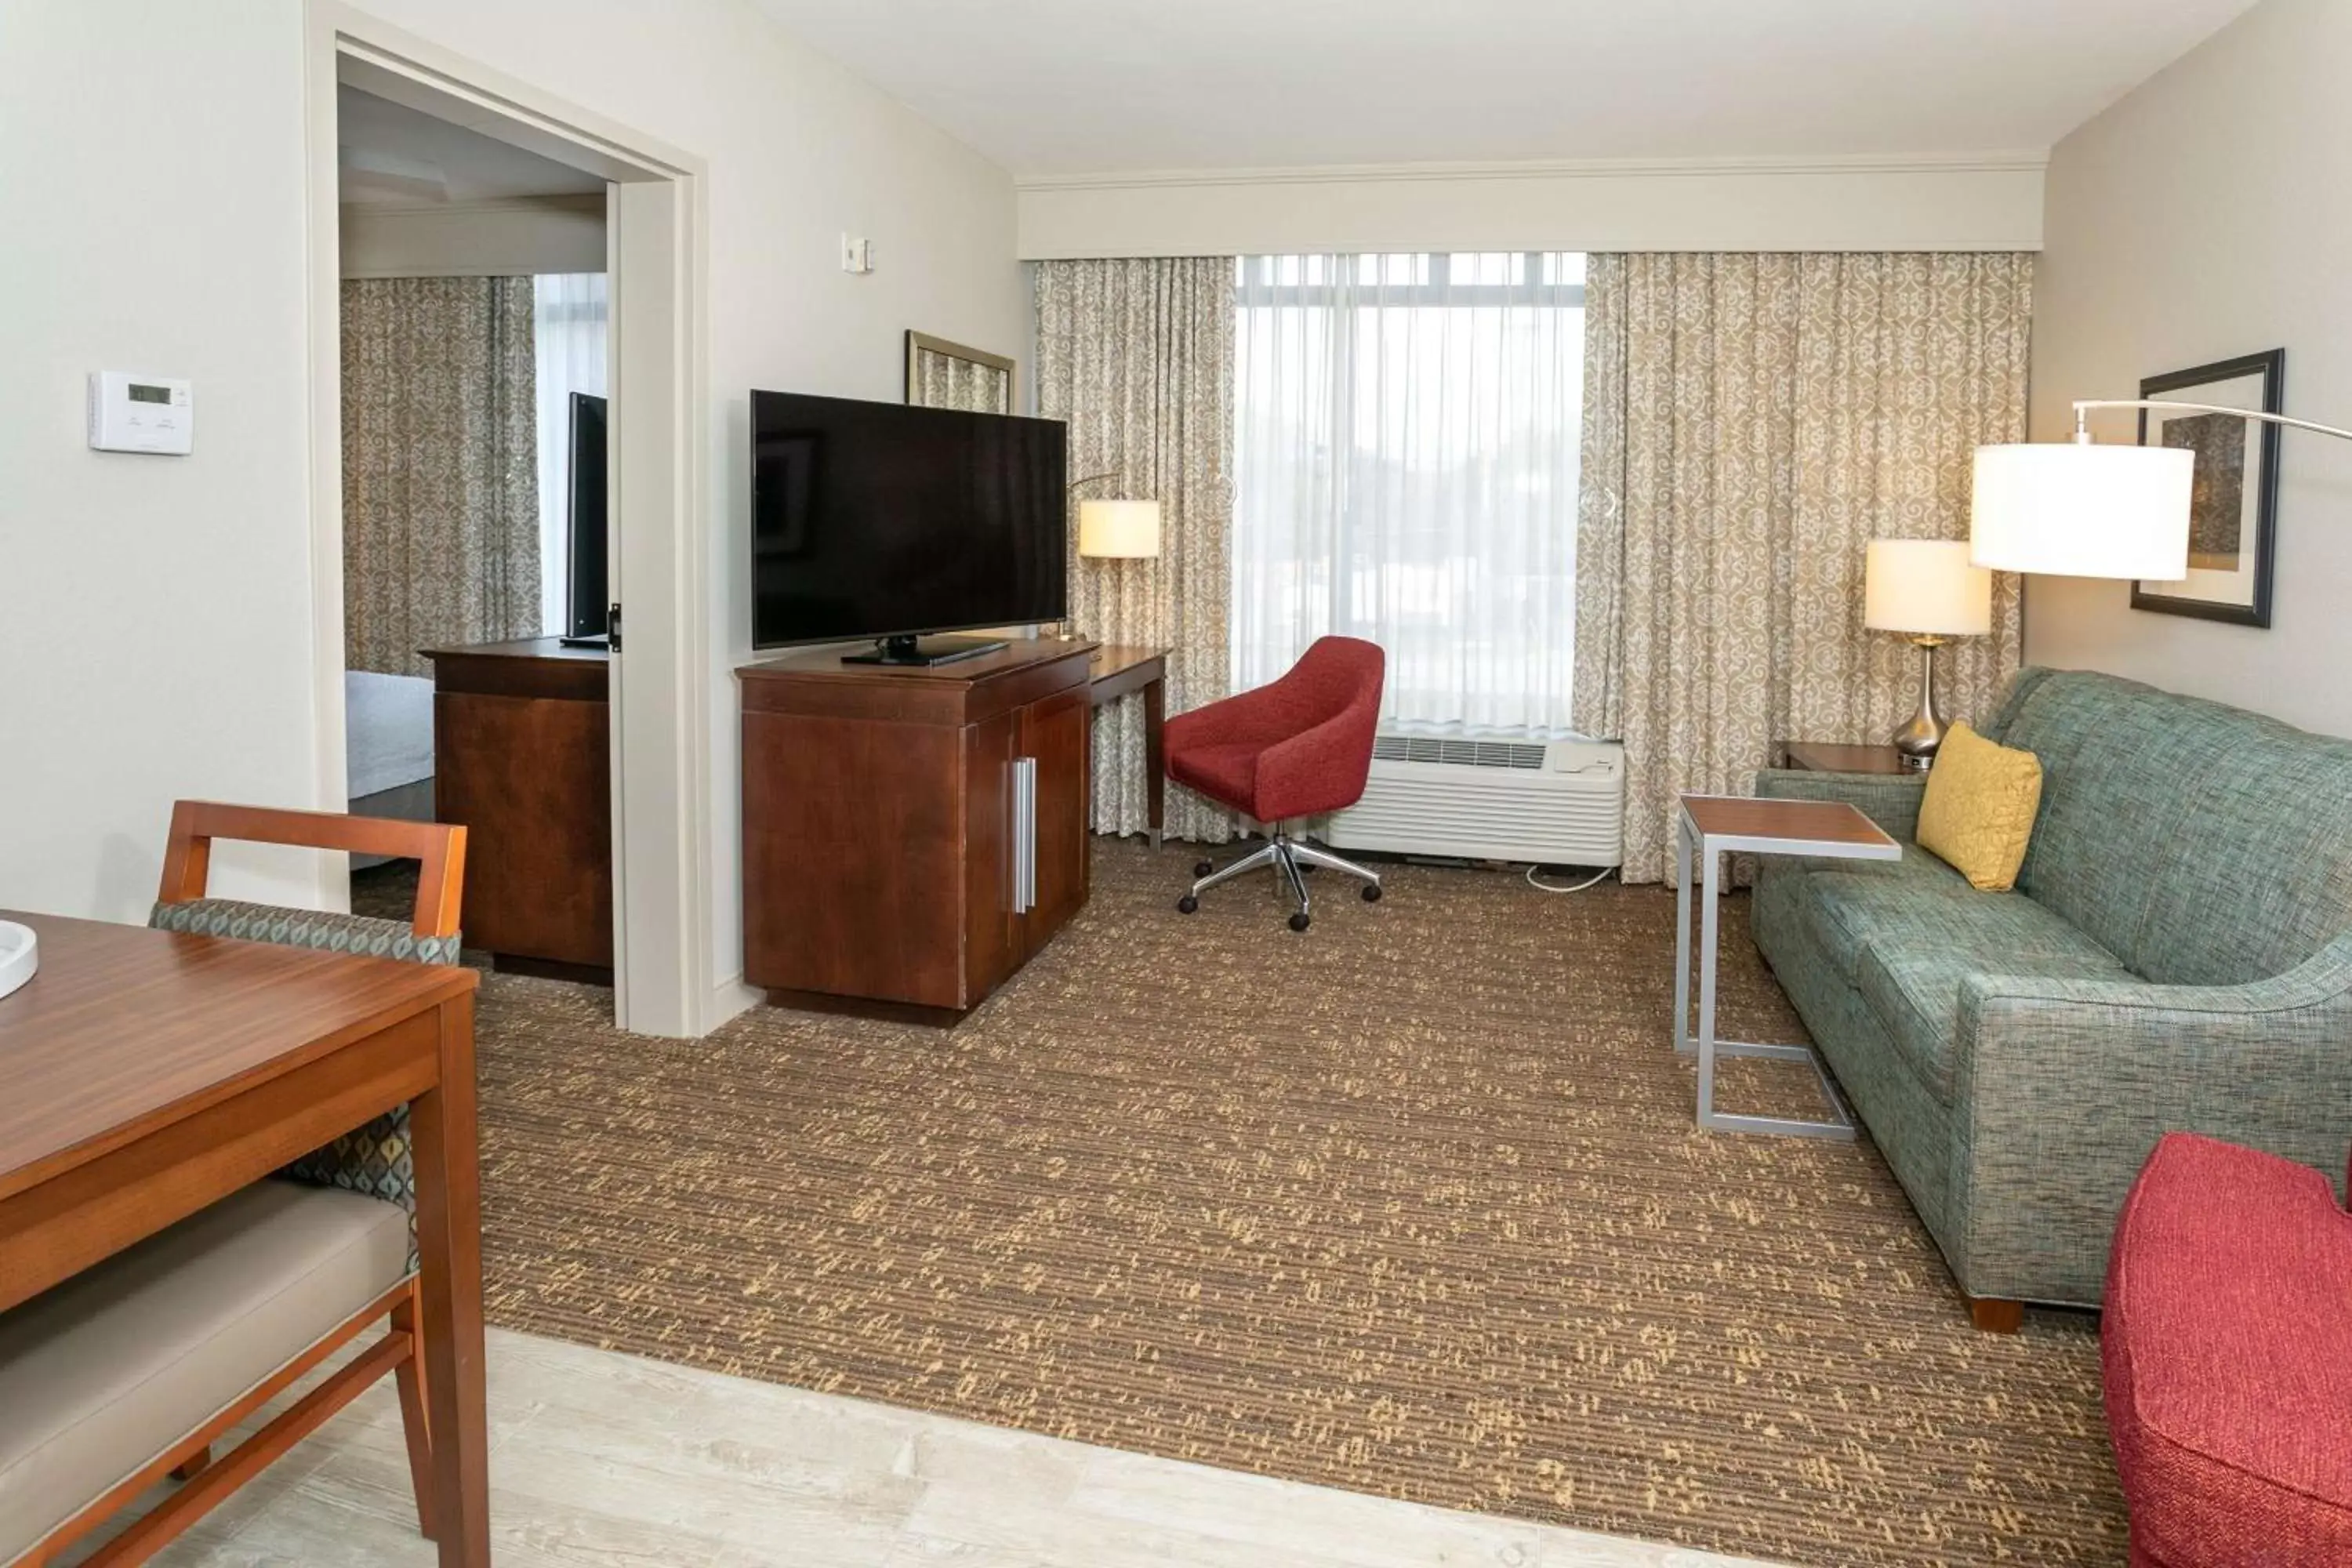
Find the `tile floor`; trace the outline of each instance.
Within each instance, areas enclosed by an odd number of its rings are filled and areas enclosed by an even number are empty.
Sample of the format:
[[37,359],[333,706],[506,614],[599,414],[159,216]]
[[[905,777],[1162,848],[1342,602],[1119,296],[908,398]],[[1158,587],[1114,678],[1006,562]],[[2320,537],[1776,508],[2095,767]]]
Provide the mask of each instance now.
[[[488,1354],[494,1556],[500,1568],[1741,1568],[1748,1561],[1409,1504],[1092,1447],[494,1331]],[[416,1532],[397,1409],[386,1379],[154,1561],[167,1568],[431,1568],[435,1552]]]

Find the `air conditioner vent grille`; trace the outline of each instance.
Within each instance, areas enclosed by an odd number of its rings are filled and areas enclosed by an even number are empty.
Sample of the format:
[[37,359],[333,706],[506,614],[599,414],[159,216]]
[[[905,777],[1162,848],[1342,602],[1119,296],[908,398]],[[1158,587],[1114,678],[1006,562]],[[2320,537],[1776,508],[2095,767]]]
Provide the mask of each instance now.
[[1375,760],[1482,767],[1540,770],[1545,763],[1547,747],[1540,743],[1467,740],[1438,737],[1382,734],[1376,736],[1373,753]]

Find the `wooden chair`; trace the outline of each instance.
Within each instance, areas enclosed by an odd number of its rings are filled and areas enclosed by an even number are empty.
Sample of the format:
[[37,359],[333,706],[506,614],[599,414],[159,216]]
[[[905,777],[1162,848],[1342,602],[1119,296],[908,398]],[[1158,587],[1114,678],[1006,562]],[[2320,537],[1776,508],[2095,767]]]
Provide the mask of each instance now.
[[[413,1245],[396,1201],[405,1166],[405,1108],[280,1173],[207,1209],[0,1316],[0,1562],[16,1568],[46,1568],[166,1475],[186,1483],[86,1560],[85,1568],[126,1568],[143,1563],[388,1372],[396,1382],[421,1531],[436,1536]],[[159,900],[149,923],[164,929],[429,962],[456,963],[459,948],[464,827],[181,801],[174,809]],[[423,863],[413,918],[406,923],[208,899],[209,846],[215,837],[415,858]],[[383,1336],[215,1462],[213,1444],[379,1321]],[[371,1163],[353,1173],[335,1168],[347,1145],[366,1150]],[[94,1493],[94,1500],[59,1518],[58,1509]]]

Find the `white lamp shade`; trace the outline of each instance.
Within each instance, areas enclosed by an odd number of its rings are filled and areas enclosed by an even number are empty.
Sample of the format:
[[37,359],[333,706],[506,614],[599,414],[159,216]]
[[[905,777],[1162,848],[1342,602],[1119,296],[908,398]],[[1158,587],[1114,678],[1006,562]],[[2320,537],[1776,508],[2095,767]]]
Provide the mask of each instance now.
[[1989,634],[1991,626],[1991,572],[1970,564],[1967,542],[1933,540],[1875,540],[1866,549],[1864,626],[1916,635],[1971,636]]
[[1087,500],[1079,504],[1077,552],[1082,556],[1095,558],[1146,558],[1158,556],[1160,551],[1161,505],[1156,500]]
[[2177,581],[2187,576],[2193,454],[2185,448],[2074,443],[1979,446],[1975,454],[1971,510],[1971,560],[1992,570],[2072,576]]

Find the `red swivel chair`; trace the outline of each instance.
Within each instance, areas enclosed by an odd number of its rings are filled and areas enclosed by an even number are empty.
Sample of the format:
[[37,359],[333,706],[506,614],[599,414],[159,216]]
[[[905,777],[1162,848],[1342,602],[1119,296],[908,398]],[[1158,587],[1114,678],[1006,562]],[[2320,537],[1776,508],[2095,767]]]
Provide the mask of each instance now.
[[1196,911],[1198,896],[1211,887],[1263,866],[1277,867],[1297,907],[1288,924],[1301,932],[1310,925],[1310,900],[1301,867],[1321,867],[1362,879],[1363,900],[1375,902],[1382,893],[1378,874],[1310,844],[1291,839],[1283,823],[1344,808],[1360,799],[1368,779],[1382,689],[1384,654],[1377,645],[1349,637],[1318,638],[1293,668],[1272,684],[1169,719],[1164,732],[1168,775],[1176,782],[1273,828],[1269,843],[1219,870],[1204,859],[1195,868],[1197,879],[1177,905],[1184,914]]

